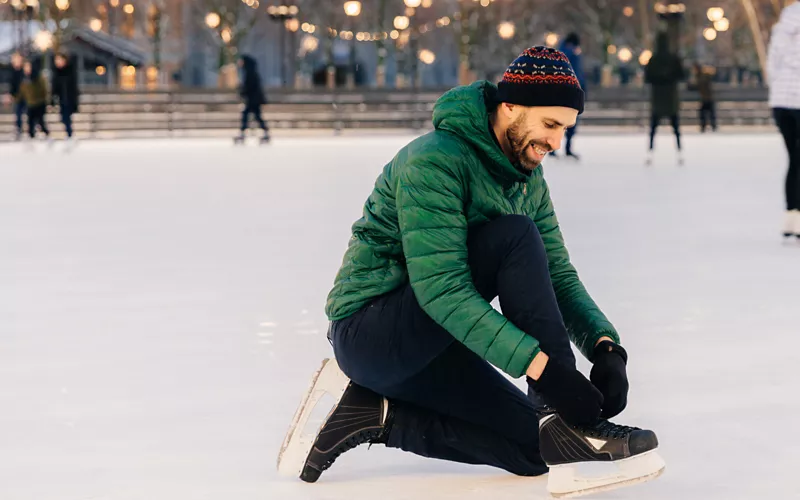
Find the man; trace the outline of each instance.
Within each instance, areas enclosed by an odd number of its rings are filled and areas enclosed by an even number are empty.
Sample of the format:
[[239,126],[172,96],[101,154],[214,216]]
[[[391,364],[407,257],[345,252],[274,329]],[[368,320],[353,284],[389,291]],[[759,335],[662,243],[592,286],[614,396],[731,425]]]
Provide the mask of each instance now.
[[800,237],[800,3],[795,3],[783,9],[778,23],[773,27],[768,56],[769,104],[773,111],[773,115],[783,137],[789,158],[789,166],[785,182],[786,220],[783,233],[786,238]]
[[663,118],[669,118],[675,135],[678,154],[678,164],[683,165],[679,120],[680,100],[678,85],[686,76],[680,57],[671,50],[667,33],[662,32],[657,35],[655,50],[645,69],[645,81],[651,85],[651,114],[649,147],[646,165],[652,165],[653,159],[654,140],[657,128]]
[[10,83],[8,101],[13,107],[15,118],[16,134],[15,139],[20,141],[22,134],[22,122],[25,111],[25,104],[20,91],[22,82],[24,78],[23,68],[24,60],[20,53],[14,52],[11,57],[12,74]]
[[710,125],[712,131],[717,131],[713,85],[713,68],[707,68],[696,61],[693,66],[693,70],[694,82],[689,86],[690,90],[696,90],[700,97],[701,105],[699,111],[700,129],[701,133],[705,133],[707,125]]
[[[432,117],[436,130],[411,142],[386,166],[364,208],[364,217],[353,225],[353,234],[325,310],[332,321],[329,334],[337,361],[325,363],[300,407],[280,453],[278,469],[312,483],[343,452],[362,443],[380,443],[428,457],[498,467],[518,475],[535,476],[551,471],[549,487],[554,494],[603,487],[659,473],[664,464],[653,451],[658,444],[653,432],[614,425],[606,420],[625,409],[627,397],[626,355],[616,331],[585,290],[570,262],[540,164],[546,154],[560,147],[563,135],[584,108],[583,92],[563,52],[535,46],[522,53],[510,66],[497,87],[485,81],[454,89],[439,98]],[[605,476],[576,484],[565,467],[578,461],[616,460],[641,454],[648,460],[615,477]],[[302,429],[319,397],[326,392],[337,398],[337,404],[316,436],[302,436]],[[594,363],[590,381],[576,370],[570,340]],[[491,365],[516,378],[527,375],[531,398],[522,393]],[[499,295],[502,314],[489,303]]]
[[245,138],[245,132],[248,127],[249,116],[252,114],[262,130],[263,135],[260,141],[267,144],[270,140],[269,128],[263,119],[261,113],[261,106],[267,102],[263,89],[260,76],[258,72],[256,61],[250,56],[244,55],[240,58],[238,63],[243,72],[242,83],[239,90],[245,105],[242,115],[240,130],[240,135],[233,140],[237,143],[243,143]]
[[[582,51],[580,45],[580,38],[578,34],[573,32],[567,35],[561,45],[560,50],[566,55],[582,89],[586,90],[586,85],[582,61]],[[565,134],[566,139],[565,152],[566,156],[579,161],[580,157],[572,150],[572,140],[577,130],[577,120],[575,126],[568,128]],[[554,150],[550,155],[556,157]]]
[[72,121],[72,114],[78,111],[79,103],[79,95],[77,73],[74,65],[70,63],[66,55],[62,53],[58,53],[55,57],[55,68],[52,79],[52,97],[53,105],[58,103],[62,122],[64,126],[69,141],[71,142],[73,134]]
[[34,139],[36,134],[36,126],[40,127],[45,136],[49,139],[49,131],[45,121],[45,117],[48,98],[48,91],[46,82],[44,78],[41,74],[41,63],[37,60],[32,61],[25,61],[23,67],[24,78],[20,86],[20,93],[27,109],[29,138]]

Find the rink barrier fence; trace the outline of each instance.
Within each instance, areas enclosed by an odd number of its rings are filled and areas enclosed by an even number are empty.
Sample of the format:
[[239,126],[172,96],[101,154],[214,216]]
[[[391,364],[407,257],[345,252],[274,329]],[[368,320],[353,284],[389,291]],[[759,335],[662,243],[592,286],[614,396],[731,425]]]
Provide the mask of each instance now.
[[[235,92],[200,89],[145,91],[118,91],[83,89],[80,110],[73,118],[76,135],[90,137],[197,136],[231,133],[238,129],[242,105]],[[429,128],[434,102],[446,89],[417,91],[397,90],[339,91],[292,91],[268,90],[269,104],[263,108],[264,116],[273,129],[316,129],[337,132],[346,129],[408,129],[417,130]],[[646,89],[627,88],[589,89],[586,110],[581,119],[581,126],[620,127],[641,130],[649,127],[649,95]],[[771,126],[772,120],[767,101],[767,89],[730,87],[717,89],[717,117],[720,127],[753,126]],[[681,119],[683,126],[694,127],[699,123],[697,110],[700,104],[696,93],[684,91],[682,95]],[[0,141],[12,138],[14,118],[10,106],[0,106]],[[47,122],[57,124],[60,120],[57,108],[50,107]],[[56,133],[60,133],[60,127],[54,126]]]

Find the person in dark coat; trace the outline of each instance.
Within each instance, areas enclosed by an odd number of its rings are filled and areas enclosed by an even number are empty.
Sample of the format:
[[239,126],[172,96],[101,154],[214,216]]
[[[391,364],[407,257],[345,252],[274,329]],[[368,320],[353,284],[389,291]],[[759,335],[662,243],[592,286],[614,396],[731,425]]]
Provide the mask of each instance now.
[[[580,38],[578,34],[573,32],[566,36],[560,48],[560,49],[568,58],[581,87],[586,94],[586,83],[582,60],[582,51],[580,45]],[[572,148],[572,140],[577,130],[577,121],[576,125],[566,130],[565,135],[566,141],[565,150],[566,156],[579,160],[579,156],[575,154]],[[550,156],[557,156],[555,152],[551,152]]]
[[72,117],[73,113],[77,112],[79,107],[79,96],[78,81],[76,69],[65,54],[60,53],[55,56],[55,67],[52,79],[52,105],[58,104],[60,111],[62,123],[64,124],[68,138],[72,138],[73,133],[72,122]]
[[701,133],[706,132],[706,128],[709,123],[712,130],[716,132],[717,128],[713,87],[713,68],[706,68],[698,62],[695,62],[693,70],[694,74],[694,81],[690,88],[697,91],[700,95],[701,105],[699,112],[700,126]]
[[245,131],[248,127],[249,115],[253,114],[260,127],[264,132],[262,139],[263,142],[269,141],[269,130],[267,125],[261,115],[261,106],[267,102],[265,96],[255,60],[250,56],[244,54],[239,61],[239,65],[243,71],[242,83],[240,87],[240,95],[245,103],[245,107],[242,113],[242,118],[240,134],[237,138],[238,142],[244,140],[244,135]]
[[9,102],[13,108],[15,116],[16,136],[16,140],[20,139],[22,135],[22,118],[26,111],[25,104],[20,92],[21,85],[24,78],[23,67],[24,59],[20,53],[15,52],[11,57],[12,72],[9,90]]
[[20,86],[20,93],[26,105],[28,117],[29,136],[32,140],[35,136],[37,124],[48,138],[49,132],[45,122],[45,116],[48,99],[48,91],[46,82],[44,78],[41,74],[41,63],[36,59],[34,62],[26,61],[23,66],[24,78]]
[[662,32],[657,35],[655,52],[645,69],[645,81],[651,85],[651,115],[649,153],[647,161],[648,165],[652,163],[652,155],[656,130],[662,118],[669,118],[675,133],[679,159],[679,163],[682,164],[679,122],[679,115],[680,101],[678,85],[686,76],[682,62],[679,56],[670,50],[668,34]]

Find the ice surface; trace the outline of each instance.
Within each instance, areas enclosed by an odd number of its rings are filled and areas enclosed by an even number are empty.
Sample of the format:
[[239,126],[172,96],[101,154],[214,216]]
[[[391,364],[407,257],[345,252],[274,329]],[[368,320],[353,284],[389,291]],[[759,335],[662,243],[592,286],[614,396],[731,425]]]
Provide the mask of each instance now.
[[[276,476],[275,455],[310,375],[331,352],[325,337],[324,301],[349,237],[349,229],[381,168],[410,137],[279,138],[271,147],[233,147],[229,140],[82,142],[70,156],[38,146],[33,154],[16,145],[0,145],[0,500],[200,500],[469,498],[544,499],[546,478],[517,478],[499,470],[434,461],[378,446],[346,453],[314,486]],[[573,259],[591,292],[620,330],[630,354],[631,404],[618,421],[656,429],[668,470],[660,480],[596,498],[701,499],[797,498],[795,475],[800,454],[798,384],[800,244],[781,244],[785,153],[778,134],[686,136],[687,167],[677,168],[670,137],[659,137],[655,167],[643,168],[645,137],[630,135],[576,136],[583,163],[547,159],[546,172]]]

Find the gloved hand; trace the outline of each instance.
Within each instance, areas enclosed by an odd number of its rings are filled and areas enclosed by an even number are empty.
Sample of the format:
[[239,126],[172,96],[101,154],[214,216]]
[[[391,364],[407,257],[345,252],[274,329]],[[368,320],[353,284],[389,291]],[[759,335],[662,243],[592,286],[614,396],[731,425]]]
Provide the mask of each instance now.
[[592,357],[593,367],[590,373],[591,382],[600,390],[604,397],[602,408],[602,418],[609,419],[621,413],[627,405],[627,397],[629,386],[626,369],[627,359],[627,353],[623,347],[611,341],[606,340],[599,343],[594,349]]
[[583,426],[595,424],[600,417],[603,401],[603,395],[586,377],[573,367],[559,362],[550,357],[538,381],[528,377],[527,381],[531,388],[542,396],[546,404],[554,408],[565,421],[570,424]]

